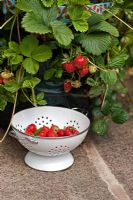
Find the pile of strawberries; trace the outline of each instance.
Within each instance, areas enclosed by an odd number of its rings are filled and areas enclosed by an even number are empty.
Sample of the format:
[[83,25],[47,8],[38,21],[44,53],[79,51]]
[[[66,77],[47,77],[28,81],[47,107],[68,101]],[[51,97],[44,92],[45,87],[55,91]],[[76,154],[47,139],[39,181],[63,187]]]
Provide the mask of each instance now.
[[[97,69],[96,70],[96,66],[92,65],[89,64],[89,60],[84,56],[83,55],[79,55],[75,57],[74,60],[73,60],[63,63],[63,67],[66,72],[70,74],[74,72],[78,73],[81,78],[90,73],[91,74],[95,73]],[[72,87],[77,88],[81,86],[81,84],[79,80],[74,81],[68,80],[66,80],[64,84],[64,90],[65,92],[69,92],[72,88]]]
[[51,125],[50,129],[48,126],[44,126],[40,128],[36,128],[38,127],[34,124],[30,124],[26,127],[25,134],[34,136],[47,137],[59,137],[70,136],[79,134],[79,131],[75,128],[73,126],[69,126],[63,128],[65,129],[61,129],[56,125]]

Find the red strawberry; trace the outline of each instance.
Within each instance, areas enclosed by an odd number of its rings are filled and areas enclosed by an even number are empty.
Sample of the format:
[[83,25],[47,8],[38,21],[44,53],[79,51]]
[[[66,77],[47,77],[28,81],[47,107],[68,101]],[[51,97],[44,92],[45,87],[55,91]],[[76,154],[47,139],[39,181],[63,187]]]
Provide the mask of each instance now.
[[79,134],[79,131],[75,129],[73,132],[74,136],[75,135]]
[[42,131],[40,131],[38,135],[38,136],[42,137],[46,137],[47,136],[46,132]]
[[74,64],[77,69],[82,69],[82,67],[88,63],[88,62],[87,58],[82,55],[77,56],[74,60]]
[[37,128],[35,124],[31,124],[27,126],[25,133],[29,135],[34,133],[37,129]]
[[82,77],[89,73],[89,68],[86,66],[84,66],[79,72],[81,77]]
[[49,132],[50,128],[46,126],[43,126],[41,130],[42,131],[46,133],[47,134]]
[[32,135],[34,133],[29,129],[27,128],[25,132],[27,135]]
[[75,67],[72,62],[67,62],[63,64],[63,68],[67,71],[65,72],[71,73],[75,71]]
[[71,91],[72,87],[71,81],[70,80],[66,80],[64,83],[64,90],[66,93]]
[[57,133],[54,132],[54,130],[50,129],[47,135],[47,137],[58,137]]
[[65,134],[66,136],[70,136],[73,135],[73,131],[76,129],[72,126],[67,126],[65,129]]
[[59,137],[64,136],[65,132],[63,129],[59,129],[58,133],[57,131],[58,136],[61,136]]

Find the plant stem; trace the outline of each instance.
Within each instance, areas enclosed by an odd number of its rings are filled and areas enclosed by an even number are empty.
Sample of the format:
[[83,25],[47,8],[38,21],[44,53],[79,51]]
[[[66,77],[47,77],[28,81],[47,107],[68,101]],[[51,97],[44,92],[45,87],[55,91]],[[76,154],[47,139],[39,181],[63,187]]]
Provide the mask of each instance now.
[[22,88],[22,91],[27,100],[33,105],[35,105],[33,103],[24,91]]
[[104,8],[104,10],[111,14],[112,15],[120,21],[129,28],[133,31],[133,28],[131,26],[121,19],[116,15],[107,9]]
[[33,87],[31,88],[33,100],[33,105],[36,107],[37,106],[35,94],[34,88]]
[[15,22],[17,16],[15,16],[13,21],[12,24],[10,32],[9,41],[11,41],[12,37],[13,30]]
[[14,18],[14,15],[8,19],[1,27],[0,25],[0,29],[1,29],[9,22]]
[[6,137],[11,126],[12,120],[12,118],[15,112],[17,99],[18,94],[16,91],[16,96],[15,97],[13,109],[10,121],[5,133],[4,132],[4,136],[0,139],[0,143],[2,143]]
[[21,39],[19,26],[19,16],[17,14],[17,29],[19,44],[21,41]]
[[103,99],[101,107],[101,110],[103,108],[105,101],[108,90],[108,85],[107,83],[105,93]]
[[99,67],[89,60],[89,64],[90,63],[96,67],[97,68],[104,71],[108,71],[104,69],[103,69],[100,67]]
[[[10,34],[9,39],[10,42],[12,38],[12,36],[13,30],[16,18],[16,16],[15,16],[11,26]],[[9,57],[7,61],[7,62],[9,66],[10,59]],[[11,72],[12,70],[12,65],[11,67]]]

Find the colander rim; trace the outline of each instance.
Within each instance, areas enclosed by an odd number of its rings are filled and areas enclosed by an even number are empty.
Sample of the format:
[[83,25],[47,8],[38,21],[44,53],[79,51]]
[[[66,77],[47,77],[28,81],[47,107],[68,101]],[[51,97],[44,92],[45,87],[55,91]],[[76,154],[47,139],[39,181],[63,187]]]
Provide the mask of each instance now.
[[48,106],[40,106],[28,108],[20,111],[14,114],[16,114],[22,112],[25,110],[36,109],[41,107],[42,109],[42,107],[49,108],[54,108],[52,107],[56,108],[63,109],[71,110],[75,112],[77,112],[83,115],[84,115],[84,117],[88,118],[89,122],[89,123],[86,129],[85,129],[78,134],[76,135],[67,136],[63,137],[64,136],[60,137],[41,137],[37,136],[27,135],[23,132],[14,127],[13,123],[11,124],[13,129],[26,136],[27,137],[37,138],[44,139],[61,139],[73,137],[78,136],[82,134],[86,131],[89,130],[90,124],[90,119],[82,113],[78,111],[71,108],[65,108],[67,107],[63,108],[65,107],[52,106],[46,105]]

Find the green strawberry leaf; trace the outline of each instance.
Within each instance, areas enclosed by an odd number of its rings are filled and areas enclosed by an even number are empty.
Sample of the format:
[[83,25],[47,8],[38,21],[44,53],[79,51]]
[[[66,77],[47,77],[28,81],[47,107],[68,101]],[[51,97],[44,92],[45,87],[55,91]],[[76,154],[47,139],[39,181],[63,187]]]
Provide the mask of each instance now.
[[103,136],[107,133],[108,128],[108,124],[106,120],[104,119],[99,119],[95,121],[94,121],[92,125],[91,130],[98,135]]
[[105,21],[102,21],[92,26],[90,30],[92,32],[97,31],[101,31],[109,33],[114,36],[117,37],[119,36],[119,32],[118,32],[117,28],[116,28],[109,23]]
[[13,93],[18,91],[20,87],[18,83],[15,81],[11,81],[7,82],[4,86],[5,89],[10,92]]
[[102,108],[102,113],[105,115],[109,115],[111,111],[110,110],[110,105],[109,101],[105,100],[104,104]]
[[11,64],[14,65],[21,63],[23,60],[23,56],[17,54],[11,58],[10,61]]
[[86,81],[86,85],[87,84],[90,86],[98,86],[98,82],[92,78],[88,77]]
[[56,69],[55,68],[51,68],[51,69],[46,70],[44,74],[44,80],[48,80],[52,78],[56,71]]
[[19,54],[20,52],[19,46],[18,43],[17,43],[13,41],[12,41],[10,42],[9,43],[9,49],[10,49],[16,53]]
[[47,103],[47,101],[45,100],[37,100],[37,104],[40,105],[46,105]]
[[99,86],[95,86],[91,87],[91,88],[89,92],[89,97],[92,98],[96,97],[103,93],[104,89],[103,87]]
[[34,50],[32,53],[31,57],[37,61],[39,62],[43,62],[51,58],[52,56],[52,52],[50,47],[45,45],[41,45],[39,46],[35,49]]
[[38,72],[39,68],[39,63],[31,58],[26,58],[23,62],[23,66],[26,71],[31,74],[36,74]]
[[59,68],[61,69],[56,69],[55,74],[56,79],[57,78],[61,78],[63,73],[63,69]]
[[127,121],[128,119],[128,114],[125,110],[121,109],[119,109],[115,110],[115,111],[111,113],[112,120],[116,123],[121,124]]
[[16,52],[15,54],[14,50],[10,49],[8,49],[4,51],[4,53],[3,57],[9,57],[16,56]]
[[22,26],[27,32],[40,34],[44,34],[51,33],[51,29],[45,24],[43,17],[42,18],[39,14],[37,15],[33,13],[26,13],[26,14],[23,18],[22,22]]
[[71,6],[71,8],[69,10],[69,14],[72,21],[72,23],[76,31],[84,32],[88,30],[88,23],[87,21],[91,14],[89,13],[91,12],[85,11],[81,8],[83,7],[76,5],[78,6],[73,5],[75,6]]
[[100,55],[108,50],[111,44],[111,38],[109,34],[107,33],[97,32],[99,33],[93,32],[95,33],[83,34],[79,34],[76,39],[77,39],[77,43],[78,41],[82,46],[88,53],[92,53],[94,55],[98,55],[96,56]]
[[102,112],[101,111],[100,107],[96,106],[98,107],[94,107],[92,110],[92,115],[94,119],[95,120],[100,118],[104,116]]
[[45,7],[51,7],[54,2],[54,0],[41,0],[41,1]]
[[111,70],[107,70],[105,71],[101,70],[100,75],[100,76],[104,83],[110,85],[114,85],[117,81],[117,75],[115,71]]
[[3,111],[4,111],[7,104],[7,102],[0,94],[0,100],[1,98],[0,103],[0,110]]
[[55,20],[56,21],[54,21],[50,23],[53,31],[53,34],[55,38],[58,42],[58,43],[62,45],[67,46],[71,43],[72,39],[74,39],[73,33],[72,32],[70,28],[69,29],[66,25],[65,26],[63,22]]
[[85,32],[89,29],[89,28],[88,24],[86,20],[72,20],[72,23],[76,31]]
[[36,77],[34,77],[30,79],[24,81],[22,85],[23,88],[33,88],[40,83],[40,79]]
[[37,94],[36,99],[37,100],[39,101],[44,99],[45,94],[43,93],[45,92],[41,92]]
[[123,56],[124,55],[119,55],[111,59],[109,63],[108,64],[109,67],[116,68],[122,68],[125,64],[125,60]]
[[28,36],[26,36],[22,41],[20,45],[20,50],[23,55],[27,57],[31,57],[31,53],[38,47],[39,41],[34,37],[30,35]]

